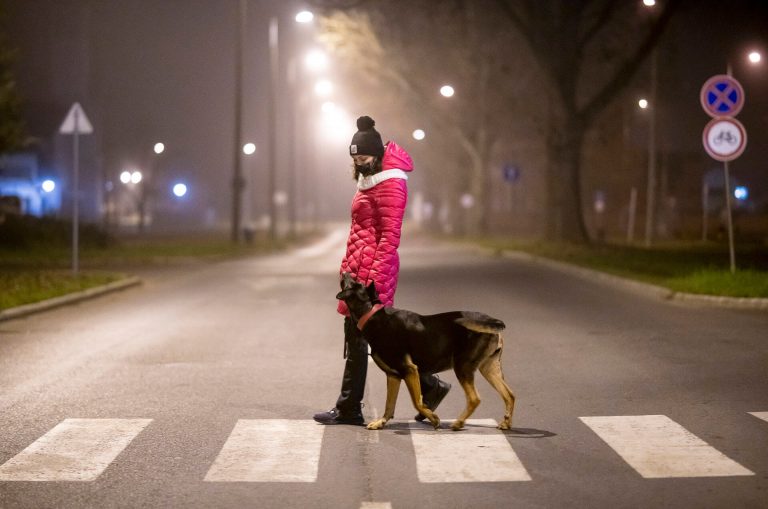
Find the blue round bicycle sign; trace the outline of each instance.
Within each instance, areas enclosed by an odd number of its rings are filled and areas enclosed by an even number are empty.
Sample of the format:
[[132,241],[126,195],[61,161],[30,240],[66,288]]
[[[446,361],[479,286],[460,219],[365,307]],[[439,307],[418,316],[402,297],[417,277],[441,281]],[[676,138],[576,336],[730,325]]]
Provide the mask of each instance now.
[[712,117],[720,117],[735,116],[740,112],[744,105],[745,97],[744,91],[740,83],[732,77],[728,75],[717,75],[708,79],[703,86],[701,90],[700,97],[701,104],[705,112]]

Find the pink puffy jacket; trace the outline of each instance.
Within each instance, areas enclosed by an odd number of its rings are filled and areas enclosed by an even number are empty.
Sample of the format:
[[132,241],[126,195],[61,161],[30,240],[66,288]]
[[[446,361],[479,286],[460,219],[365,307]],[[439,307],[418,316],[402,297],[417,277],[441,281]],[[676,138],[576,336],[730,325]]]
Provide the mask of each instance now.
[[[386,146],[382,161],[382,171],[369,177],[361,178],[358,182],[358,191],[353,198],[351,210],[351,227],[347,243],[347,250],[341,264],[340,273],[349,272],[355,280],[366,285],[374,281],[382,303],[386,306],[393,306],[399,271],[399,258],[397,250],[400,242],[401,228],[407,197],[406,172],[413,171],[413,163],[409,153],[390,140]],[[339,301],[337,310],[341,314],[349,317],[349,312],[344,301]]]

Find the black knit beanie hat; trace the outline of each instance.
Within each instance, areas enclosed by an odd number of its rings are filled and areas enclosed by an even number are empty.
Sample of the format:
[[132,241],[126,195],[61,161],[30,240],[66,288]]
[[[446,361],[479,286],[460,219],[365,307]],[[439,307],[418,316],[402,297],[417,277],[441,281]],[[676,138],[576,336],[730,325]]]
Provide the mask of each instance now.
[[384,153],[384,146],[380,134],[374,129],[375,122],[370,116],[362,116],[357,119],[358,130],[354,135],[351,142],[349,151],[351,156],[362,155],[369,155],[378,157],[382,157]]

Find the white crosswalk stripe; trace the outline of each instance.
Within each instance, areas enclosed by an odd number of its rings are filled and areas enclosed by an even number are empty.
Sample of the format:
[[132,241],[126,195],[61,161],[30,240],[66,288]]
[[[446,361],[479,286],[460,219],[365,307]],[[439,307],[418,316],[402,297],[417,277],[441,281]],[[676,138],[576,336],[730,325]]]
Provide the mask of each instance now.
[[492,419],[467,420],[465,431],[456,432],[424,430],[424,426],[414,422],[410,425],[411,435],[416,455],[417,471],[419,480],[424,483],[530,481],[531,478],[502,432],[496,429],[497,422]]
[[205,477],[205,481],[218,482],[315,482],[317,478],[320,453],[325,427],[310,420],[254,419],[252,420],[239,420],[214,463]]
[[[531,477],[513,449],[508,436],[495,428],[497,424],[493,419],[468,420],[466,429],[460,432],[437,431],[414,421],[408,422],[408,435],[395,435],[358,429],[355,442],[376,446],[384,440],[412,440],[418,480],[422,483],[508,482],[531,481]],[[749,476],[755,474],[714,448],[665,415],[641,415],[637,416],[593,416],[580,419],[615,452],[644,478]],[[327,428],[310,420],[250,419],[238,421],[203,479],[209,482],[317,482],[323,438]],[[142,430],[148,426],[152,419],[66,419],[19,453],[0,466],[0,481],[92,481],[98,478]],[[369,501],[361,506],[370,509],[387,507],[388,501]],[[768,412],[749,412],[753,416],[768,422]]]
[[726,456],[669,418],[663,415],[642,415],[640,416],[600,416],[579,418],[589,427],[644,478],[701,477],[754,475],[755,474]]
[[0,481],[94,481],[128,445],[153,419],[66,419],[60,423],[21,452],[0,466]]

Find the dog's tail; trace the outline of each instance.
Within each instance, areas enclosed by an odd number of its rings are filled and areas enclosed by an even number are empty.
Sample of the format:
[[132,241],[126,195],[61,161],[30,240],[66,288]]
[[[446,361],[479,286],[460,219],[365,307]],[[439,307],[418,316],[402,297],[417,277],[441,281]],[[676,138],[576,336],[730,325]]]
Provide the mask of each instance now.
[[465,311],[454,321],[467,329],[477,332],[486,333],[498,333],[506,328],[503,321],[478,312],[472,312]]

